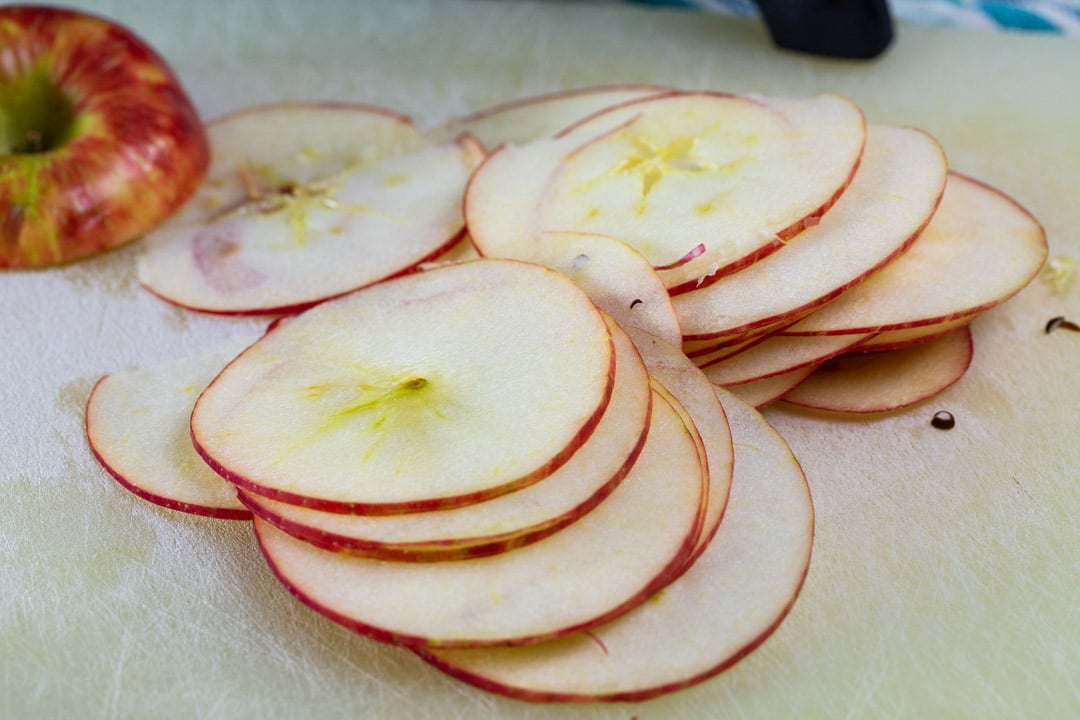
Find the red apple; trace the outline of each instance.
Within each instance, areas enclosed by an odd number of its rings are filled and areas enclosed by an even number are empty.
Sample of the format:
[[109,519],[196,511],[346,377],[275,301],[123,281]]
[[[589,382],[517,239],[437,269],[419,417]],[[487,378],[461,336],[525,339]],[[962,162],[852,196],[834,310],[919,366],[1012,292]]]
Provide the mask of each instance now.
[[76,259],[134,240],[172,213],[193,193],[205,174],[210,150],[198,114],[179,82],[162,58],[130,31],[105,19],[63,9],[26,6],[0,7],[0,268],[39,267]]

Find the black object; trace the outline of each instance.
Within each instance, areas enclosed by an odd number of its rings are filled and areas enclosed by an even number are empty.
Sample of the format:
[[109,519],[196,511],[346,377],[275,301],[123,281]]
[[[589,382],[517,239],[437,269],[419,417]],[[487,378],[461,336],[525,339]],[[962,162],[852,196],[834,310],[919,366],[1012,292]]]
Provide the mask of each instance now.
[[886,49],[893,37],[893,26],[886,0],[758,0],[759,8],[775,44],[786,49],[823,56],[854,59],[868,59],[876,57]]

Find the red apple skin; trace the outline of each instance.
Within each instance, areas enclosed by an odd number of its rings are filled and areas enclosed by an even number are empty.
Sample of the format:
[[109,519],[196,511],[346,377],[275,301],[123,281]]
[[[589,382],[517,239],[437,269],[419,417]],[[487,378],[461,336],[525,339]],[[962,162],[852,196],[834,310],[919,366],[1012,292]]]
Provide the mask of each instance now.
[[28,92],[27,87],[42,79],[69,103],[74,122],[54,147],[11,154],[0,137],[0,268],[34,268],[75,260],[134,240],[176,210],[197,189],[209,164],[209,147],[203,126],[193,104],[163,58],[130,31],[102,18],[64,9],[28,6],[0,7],[0,115],[6,111],[4,99]]

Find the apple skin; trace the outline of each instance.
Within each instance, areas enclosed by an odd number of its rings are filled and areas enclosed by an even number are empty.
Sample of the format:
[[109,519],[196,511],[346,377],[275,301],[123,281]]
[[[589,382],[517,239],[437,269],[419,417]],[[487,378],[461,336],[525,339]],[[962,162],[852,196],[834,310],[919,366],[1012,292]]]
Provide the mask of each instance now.
[[196,109],[166,62],[134,33],[106,19],[64,9],[29,6],[0,7],[0,268],[35,268],[75,260],[134,240],[176,210],[196,190],[209,165],[209,144]]

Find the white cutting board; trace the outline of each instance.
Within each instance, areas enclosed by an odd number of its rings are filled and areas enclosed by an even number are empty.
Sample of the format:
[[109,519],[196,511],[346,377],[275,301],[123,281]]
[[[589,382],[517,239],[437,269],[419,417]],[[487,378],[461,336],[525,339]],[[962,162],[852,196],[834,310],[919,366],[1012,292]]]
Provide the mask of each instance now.
[[[1080,334],[1042,332],[1047,318],[1063,314],[1080,320],[1080,280],[1058,291],[1042,280],[975,325],[976,355],[970,374],[933,403],[883,419],[838,421],[782,411],[767,412],[806,467],[817,508],[817,541],[806,587],[788,620],[761,650],[715,680],[656,701],[636,705],[536,706],[490,696],[444,677],[406,652],[358,637],[314,615],[289,596],[265,569],[244,523],[202,520],[155,508],[127,494],[93,463],[83,437],[81,412],[94,380],[110,370],[156,362],[259,329],[260,322],[201,317],[170,308],[137,288],[132,248],[62,269],[0,275],[0,715],[6,718],[656,718],[1077,718],[1080,707]],[[318,98],[370,101],[411,113],[423,124],[524,94],[600,83],[653,82],[685,87],[800,95],[829,91],[852,96],[875,122],[919,125],[938,135],[955,167],[999,185],[1031,208],[1048,228],[1052,256],[1080,257],[1080,42],[900,26],[895,46],[876,63],[838,62],[776,52],[756,22],[621,7],[452,0],[276,2],[249,0],[176,3],[118,0],[85,4],[130,24],[170,58],[206,118],[255,102]],[[937,408],[953,411],[958,423],[950,433],[933,430],[928,421]]]

